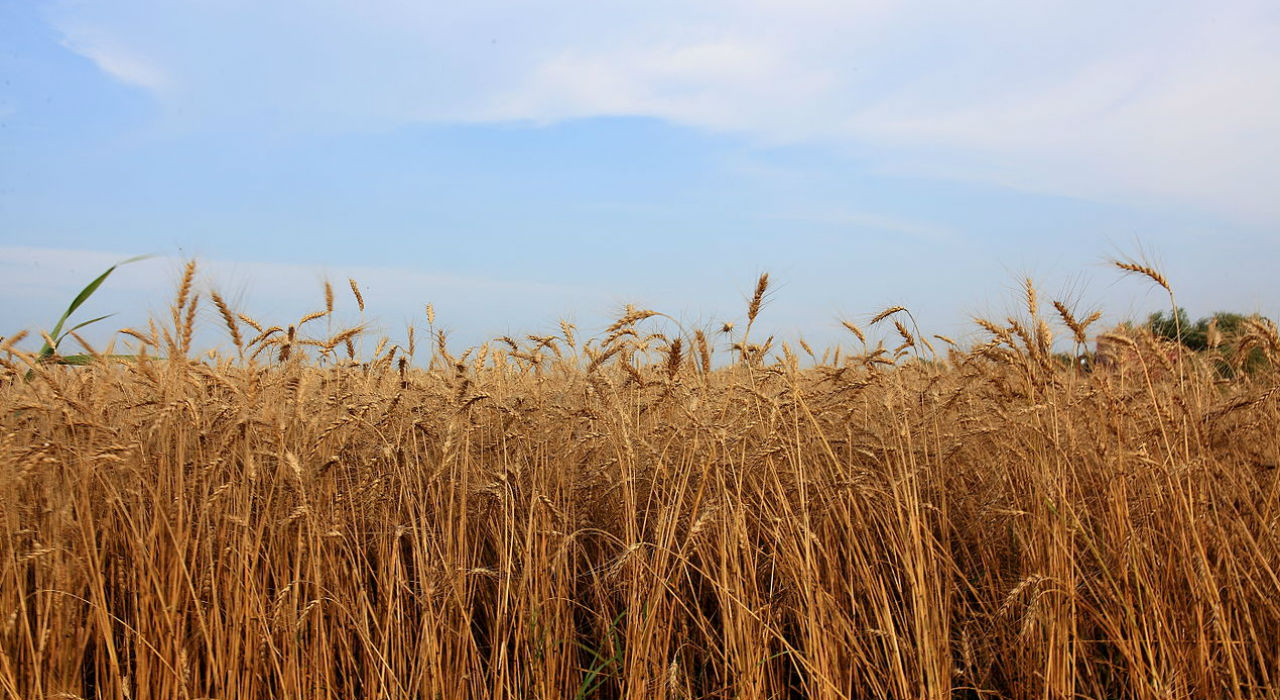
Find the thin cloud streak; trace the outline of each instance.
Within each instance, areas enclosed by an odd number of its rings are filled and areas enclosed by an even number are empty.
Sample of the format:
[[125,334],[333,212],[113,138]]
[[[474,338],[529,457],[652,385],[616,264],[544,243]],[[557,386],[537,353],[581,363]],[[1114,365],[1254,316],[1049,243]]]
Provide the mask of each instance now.
[[61,4],[52,14],[68,43],[116,78],[152,90],[177,128],[246,127],[309,131],[381,129],[419,123],[522,122],[540,124],[602,116],[649,116],[696,128],[737,133],[762,144],[823,143],[845,149],[881,171],[989,182],[1021,189],[1154,206],[1199,208],[1262,227],[1280,223],[1280,206],[1266,184],[1280,178],[1280,17],[1267,3],[1143,3],[1136,6],[1068,3],[728,3],[593,7],[564,2],[529,7],[492,1],[447,8],[391,2],[350,6],[335,2],[184,6],[123,0],[101,7]]

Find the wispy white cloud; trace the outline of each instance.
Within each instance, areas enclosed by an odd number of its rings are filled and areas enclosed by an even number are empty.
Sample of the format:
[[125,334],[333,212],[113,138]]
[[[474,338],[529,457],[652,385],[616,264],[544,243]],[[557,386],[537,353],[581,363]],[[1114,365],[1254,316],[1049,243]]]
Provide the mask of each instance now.
[[549,122],[606,115],[649,116],[699,128],[735,132],[764,143],[818,143],[849,151],[880,169],[973,180],[1082,197],[1195,207],[1266,225],[1280,224],[1280,206],[1270,187],[1280,175],[1280,13],[1266,1],[1096,3],[984,1],[974,2],[749,2],[589,4],[561,0],[533,5],[492,0],[470,3],[230,2],[188,4],[121,0],[99,5],[62,3],[51,14],[72,47],[119,79],[155,91],[174,117],[196,128],[230,123],[276,129],[377,129],[418,122]]
[[63,30],[62,46],[89,59],[104,73],[123,83],[157,92],[171,87],[170,79],[156,61],[144,55],[145,47],[129,45],[108,30],[70,22]]
[[1205,29],[1144,37],[1132,46],[1084,61],[1058,80],[1012,88],[994,97],[972,102],[922,103],[920,94],[897,95],[857,114],[849,123],[851,133],[904,150],[909,169],[931,169],[953,177],[978,176],[1013,186],[1109,199],[1184,200],[1257,222],[1280,223],[1280,202],[1262,190],[1280,174],[1280,90],[1280,24],[1255,23],[1256,17],[1222,11]]

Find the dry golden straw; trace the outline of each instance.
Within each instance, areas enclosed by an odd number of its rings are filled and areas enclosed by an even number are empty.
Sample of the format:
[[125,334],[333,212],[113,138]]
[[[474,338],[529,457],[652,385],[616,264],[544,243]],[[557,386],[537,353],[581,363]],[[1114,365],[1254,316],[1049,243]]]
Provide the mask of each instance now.
[[349,282],[350,288],[359,308],[362,313],[365,311],[365,302],[360,290],[356,282],[353,278],[349,278]]
[[[338,330],[316,323],[258,323],[211,296],[237,352],[116,358],[81,343],[95,359],[81,367],[41,363],[17,351],[22,332],[0,341],[0,698],[653,698],[664,700],[740,698],[1263,698],[1280,696],[1279,389],[1280,334],[1263,318],[1218,328],[1212,351],[1189,353],[1139,327],[1100,335],[1097,366],[1054,360],[1052,338],[1028,284],[1014,304],[1032,316],[976,323],[989,341],[971,348],[945,336],[946,357],[905,350],[929,337],[904,316],[892,320],[905,346],[863,345],[861,352],[799,344],[812,361],[800,362],[787,342],[732,336],[719,347],[654,310],[630,307],[602,334],[515,335],[470,350],[450,349],[431,312],[433,358],[414,362],[415,341],[371,336],[364,325]],[[190,346],[198,308],[191,263],[180,281],[173,319],[123,332],[150,348]],[[1099,313],[1079,321],[1065,303],[1053,306],[1080,345]],[[762,274],[745,308],[748,329],[768,296],[769,280]],[[892,306],[872,319],[877,324],[906,309]],[[356,339],[377,348],[357,358]]]

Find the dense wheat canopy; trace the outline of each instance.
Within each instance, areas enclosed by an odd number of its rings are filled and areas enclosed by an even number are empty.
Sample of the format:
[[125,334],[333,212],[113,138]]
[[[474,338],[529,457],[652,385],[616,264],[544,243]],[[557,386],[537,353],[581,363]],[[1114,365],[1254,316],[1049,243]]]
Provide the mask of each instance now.
[[[216,294],[210,318],[227,325],[234,351],[197,360],[186,356],[198,295],[184,282],[167,323],[130,333],[146,352],[134,362],[101,361],[79,368],[36,362],[8,346],[0,398],[0,682],[1,697],[258,698],[1171,698],[1262,698],[1280,695],[1280,442],[1275,328],[1257,322],[1237,345],[1267,352],[1267,367],[1228,375],[1196,356],[1142,351],[1094,371],[1052,355],[1054,327],[1081,342],[1093,316],[1054,304],[1066,326],[1042,319],[1030,284],[1026,317],[982,322],[990,341],[968,349],[934,350],[903,308],[875,318],[902,345],[796,353],[779,339],[677,328],[653,310],[631,309],[599,338],[583,339],[566,322],[560,335],[507,338],[458,354],[431,322],[429,342],[379,342],[358,329],[322,329],[335,301],[329,285],[316,318],[278,327],[241,315]],[[769,281],[762,277],[748,312],[754,322]],[[1134,333],[1134,348],[1162,342]]]

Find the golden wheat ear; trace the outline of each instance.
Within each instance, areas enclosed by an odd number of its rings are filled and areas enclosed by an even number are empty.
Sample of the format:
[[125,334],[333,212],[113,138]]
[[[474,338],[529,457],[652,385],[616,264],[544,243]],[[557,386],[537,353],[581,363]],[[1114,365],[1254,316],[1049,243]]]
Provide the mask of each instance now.
[[748,313],[747,315],[749,324],[754,321],[760,312],[769,283],[769,273],[763,273],[759,277],[753,294],[748,306]]
[[349,278],[348,280],[350,288],[355,299],[359,310],[363,313],[365,310],[365,303],[364,298],[358,285],[354,278]]
[[1173,291],[1170,284],[1163,274],[1151,266],[1130,261],[1114,260],[1112,262],[1114,266],[1124,271],[1134,273],[1146,277],[1171,294]]

